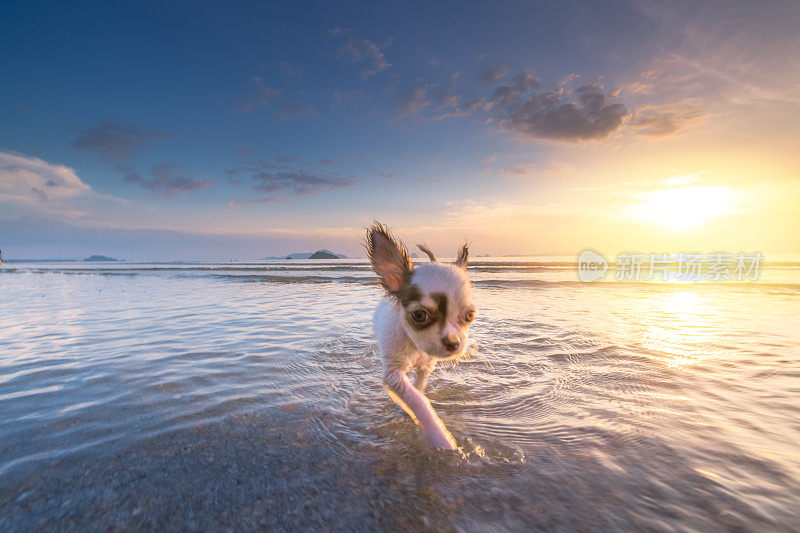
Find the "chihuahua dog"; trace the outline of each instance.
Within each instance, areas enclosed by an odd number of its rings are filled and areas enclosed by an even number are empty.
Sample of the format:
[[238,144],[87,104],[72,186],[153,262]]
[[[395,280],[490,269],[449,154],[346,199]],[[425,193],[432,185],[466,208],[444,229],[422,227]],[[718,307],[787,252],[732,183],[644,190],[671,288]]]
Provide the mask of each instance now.
[[[475,317],[476,311],[471,299],[471,284],[466,272],[468,257],[468,244],[462,247],[455,262],[451,264],[439,263],[427,245],[417,245],[429,258],[431,262],[414,267],[406,247],[391,235],[386,226],[376,222],[366,231],[366,249],[373,268],[387,294],[380,302],[374,314],[374,325],[383,361],[383,383],[390,397],[422,427],[425,437],[433,447],[451,450],[456,449],[456,442],[434,410],[424,392],[427,379],[438,361],[457,358],[465,352],[469,340],[468,329]],[[413,385],[407,374],[413,370],[415,375]]]

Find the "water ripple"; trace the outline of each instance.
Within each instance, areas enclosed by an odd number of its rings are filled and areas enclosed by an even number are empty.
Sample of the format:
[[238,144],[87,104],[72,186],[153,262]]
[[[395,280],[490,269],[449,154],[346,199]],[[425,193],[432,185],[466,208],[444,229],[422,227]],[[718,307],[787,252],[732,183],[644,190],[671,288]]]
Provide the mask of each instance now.
[[[437,454],[426,448],[414,423],[386,396],[380,382],[380,356],[370,327],[372,308],[381,294],[365,263],[209,265],[126,265],[104,267],[22,265],[0,270],[4,307],[0,327],[0,517],[20,508],[19,495],[78,490],[90,502],[117,475],[125,484],[116,488],[122,496],[157,490],[165,470],[188,490],[205,471],[213,472],[212,488],[234,501],[238,483],[260,487],[269,494],[292,487],[329,487],[337,505],[355,507],[365,498],[427,517],[440,529],[477,530],[508,529],[661,529],[668,523],[681,530],[747,529],[789,530],[800,521],[800,430],[798,332],[794,324],[800,311],[796,278],[761,285],[680,287],[648,284],[580,284],[568,279],[570,264],[483,262],[472,269],[479,312],[468,359],[440,365],[429,381],[429,398],[458,441],[459,453]],[[218,486],[234,470],[238,481]]]

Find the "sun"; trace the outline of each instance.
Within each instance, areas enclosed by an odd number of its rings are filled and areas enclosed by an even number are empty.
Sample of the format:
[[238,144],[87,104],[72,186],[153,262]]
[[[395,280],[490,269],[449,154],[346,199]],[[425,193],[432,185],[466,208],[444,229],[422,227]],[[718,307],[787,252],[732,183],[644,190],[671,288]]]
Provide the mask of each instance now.
[[738,190],[724,186],[687,186],[643,192],[636,195],[639,202],[630,206],[628,214],[638,220],[658,224],[668,231],[679,232],[696,228],[709,219],[731,213],[736,206],[741,202],[741,194]]

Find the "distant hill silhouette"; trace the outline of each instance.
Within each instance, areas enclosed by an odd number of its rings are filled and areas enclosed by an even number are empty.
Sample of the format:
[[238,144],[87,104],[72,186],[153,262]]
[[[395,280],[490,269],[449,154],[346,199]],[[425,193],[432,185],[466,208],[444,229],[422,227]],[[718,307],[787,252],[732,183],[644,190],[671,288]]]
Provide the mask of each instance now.
[[110,257],[101,255],[93,255],[83,260],[86,262],[118,262],[119,260],[115,258]]
[[[322,249],[315,252],[298,252],[289,254],[285,256],[277,256],[265,257],[264,260],[294,260],[317,259],[347,259],[348,257],[343,254],[337,254],[327,249]],[[320,254],[328,254],[326,255],[318,255]]]
[[311,255],[308,259],[339,259],[338,255],[328,252],[324,250],[319,250]]

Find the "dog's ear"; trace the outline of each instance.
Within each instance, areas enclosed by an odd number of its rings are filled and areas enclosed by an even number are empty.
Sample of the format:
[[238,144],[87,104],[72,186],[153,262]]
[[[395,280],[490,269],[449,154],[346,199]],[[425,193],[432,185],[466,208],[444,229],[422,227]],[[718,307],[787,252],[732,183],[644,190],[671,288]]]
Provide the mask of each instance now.
[[468,250],[468,243],[465,243],[460,249],[456,260],[455,265],[465,270],[467,269],[469,251]]
[[366,240],[367,253],[374,270],[379,277],[382,285],[389,293],[396,293],[411,276],[413,269],[412,263],[407,250],[404,245],[393,237],[386,226],[376,221],[367,231]]
[[417,244],[417,247],[424,253],[429,257],[430,262],[434,263],[438,261],[437,260],[434,254],[430,248],[425,244],[421,244]]

